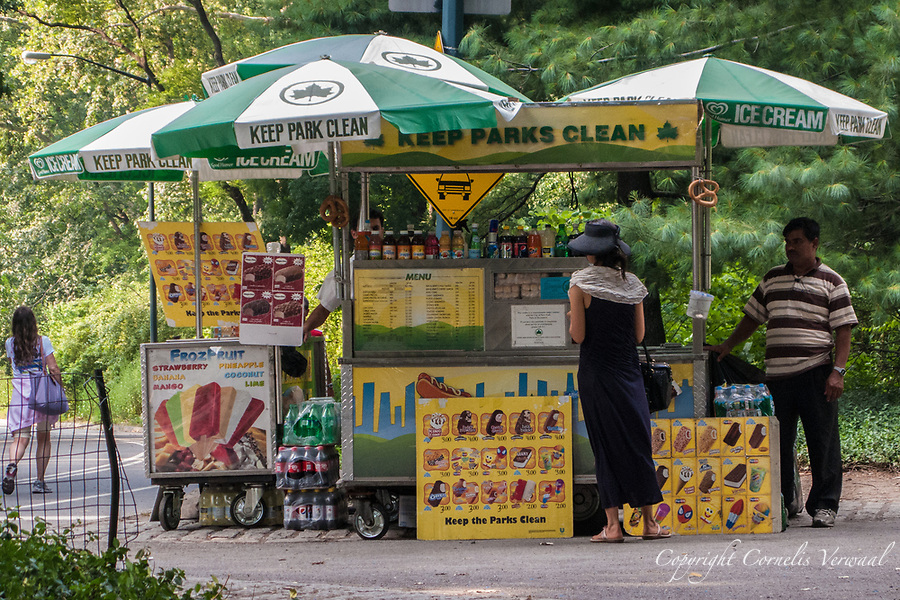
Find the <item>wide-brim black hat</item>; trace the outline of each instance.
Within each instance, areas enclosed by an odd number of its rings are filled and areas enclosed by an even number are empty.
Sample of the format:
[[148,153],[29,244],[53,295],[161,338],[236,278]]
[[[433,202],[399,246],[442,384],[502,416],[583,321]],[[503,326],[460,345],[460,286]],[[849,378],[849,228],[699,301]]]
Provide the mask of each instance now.
[[631,252],[630,247],[619,238],[620,230],[619,226],[605,219],[600,219],[587,222],[584,233],[568,243],[568,248],[581,255],[588,255],[599,256],[604,255],[618,247],[626,256],[630,256]]

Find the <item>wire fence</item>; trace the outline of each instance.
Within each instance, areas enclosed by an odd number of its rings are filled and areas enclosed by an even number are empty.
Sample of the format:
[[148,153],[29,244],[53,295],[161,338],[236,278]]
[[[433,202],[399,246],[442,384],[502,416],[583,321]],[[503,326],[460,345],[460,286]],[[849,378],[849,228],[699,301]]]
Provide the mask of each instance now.
[[[27,446],[17,464],[13,490],[5,480],[2,504],[7,519],[16,521],[20,531],[31,531],[39,520],[45,521],[48,528],[66,535],[72,546],[102,552],[116,540],[123,546],[139,535],[139,522],[136,502],[115,443],[105,385],[101,371],[92,375],[62,374],[70,408],[50,429],[48,442],[40,443],[47,435],[39,423],[13,430],[18,421],[16,403],[22,402],[21,383],[12,378],[0,378],[0,469],[5,477],[25,441]],[[46,457],[46,469],[42,480],[47,489],[39,488],[41,454]]]

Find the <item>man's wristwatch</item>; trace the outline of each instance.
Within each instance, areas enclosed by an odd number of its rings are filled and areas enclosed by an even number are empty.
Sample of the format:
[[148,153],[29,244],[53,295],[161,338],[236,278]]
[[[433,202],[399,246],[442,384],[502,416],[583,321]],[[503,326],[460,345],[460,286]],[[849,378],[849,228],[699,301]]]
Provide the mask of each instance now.
[[846,372],[846,368],[839,367],[835,366],[834,369],[836,371],[843,377],[844,376]]

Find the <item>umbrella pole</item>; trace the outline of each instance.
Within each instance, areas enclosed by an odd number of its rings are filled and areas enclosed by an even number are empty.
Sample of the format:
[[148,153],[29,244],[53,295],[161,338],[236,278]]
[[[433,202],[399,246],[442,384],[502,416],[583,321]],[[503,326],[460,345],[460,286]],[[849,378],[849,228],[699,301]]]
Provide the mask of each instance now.
[[[155,278],[151,267],[149,286],[149,299],[150,321],[150,342],[154,343],[158,341],[157,295]],[[155,213],[154,182],[148,182],[148,221],[155,222]]]
[[194,250],[195,305],[195,321],[196,339],[203,339],[202,326],[202,297],[201,276],[200,225],[202,220],[199,193],[199,176],[197,171],[191,170],[190,176],[193,200]]

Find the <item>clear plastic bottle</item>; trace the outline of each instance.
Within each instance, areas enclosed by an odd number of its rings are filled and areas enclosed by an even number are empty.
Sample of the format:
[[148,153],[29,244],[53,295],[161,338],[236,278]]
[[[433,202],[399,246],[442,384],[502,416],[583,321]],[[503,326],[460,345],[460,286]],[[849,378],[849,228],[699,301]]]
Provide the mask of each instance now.
[[338,429],[337,410],[334,402],[325,402],[323,405],[321,421],[323,434],[322,439],[322,444],[335,444],[340,443],[338,436]]
[[468,257],[471,259],[474,258],[482,258],[482,241],[479,235],[478,226],[476,222],[471,225],[471,237],[469,245]]
[[439,241],[439,246],[440,250],[439,259],[450,259],[452,255],[451,241],[450,234],[448,230],[444,229],[441,233]]
[[461,229],[456,229],[453,233],[451,244],[452,254],[452,258],[457,259],[467,258],[467,251],[466,244],[464,235]]
[[417,260],[424,260],[426,255],[425,250],[425,239],[422,230],[414,230],[411,240],[411,251],[412,259]]
[[403,260],[411,259],[411,238],[410,240],[411,230],[402,231],[397,241],[397,258]]
[[542,252],[542,241],[540,233],[535,229],[531,229],[528,234],[527,241],[528,258],[541,258]]
[[368,250],[368,258],[371,260],[381,260],[383,256],[383,239],[380,232],[373,231],[369,233]]
[[395,260],[397,257],[397,243],[392,230],[385,231],[385,236],[382,242],[382,256],[384,260]]
[[528,241],[524,226],[518,224],[514,240],[514,258],[528,258]]
[[439,258],[440,250],[440,244],[434,230],[431,230],[426,237],[425,246],[425,258],[431,260]]
[[555,234],[550,224],[545,224],[544,229],[540,232],[541,242],[541,258],[549,258],[553,257],[553,253],[555,237]]
[[369,245],[368,237],[371,232],[369,221],[365,220],[365,226],[362,230],[358,231],[354,241],[354,256],[355,260],[364,260],[368,259]]
[[499,238],[500,254],[500,258],[514,258],[514,242],[509,225],[504,225],[501,230],[501,234]]

